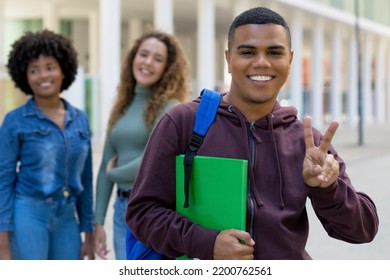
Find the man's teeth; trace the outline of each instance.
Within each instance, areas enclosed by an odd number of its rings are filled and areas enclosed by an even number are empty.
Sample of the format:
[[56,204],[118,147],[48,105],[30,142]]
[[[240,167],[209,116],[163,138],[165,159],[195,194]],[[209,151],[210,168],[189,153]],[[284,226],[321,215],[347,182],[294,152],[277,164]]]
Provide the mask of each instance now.
[[250,76],[251,81],[252,80],[259,81],[268,81],[272,79],[272,77],[270,76],[265,76],[261,75],[263,76]]

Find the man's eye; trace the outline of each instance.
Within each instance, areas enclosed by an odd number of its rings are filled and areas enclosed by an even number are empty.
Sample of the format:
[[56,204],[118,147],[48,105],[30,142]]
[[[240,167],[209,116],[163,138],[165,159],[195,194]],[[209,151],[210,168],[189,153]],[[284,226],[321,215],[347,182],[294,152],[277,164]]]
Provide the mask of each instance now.
[[271,51],[270,50],[269,55],[274,56],[279,56],[283,54],[282,52],[278,51]]
[[241,54],[244,55],[252,55],[255,53],[252,51],[242,51]]

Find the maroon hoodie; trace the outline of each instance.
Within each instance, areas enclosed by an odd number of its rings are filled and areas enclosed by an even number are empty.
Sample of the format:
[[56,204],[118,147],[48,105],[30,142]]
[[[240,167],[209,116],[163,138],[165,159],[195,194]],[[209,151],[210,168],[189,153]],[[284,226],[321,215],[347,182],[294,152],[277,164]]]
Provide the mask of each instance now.
[[[306,204],[307,198],[311,199],[313,209],[329,236],[352,243],[363,243],[372,241],[378,231],[378,218],[375,205],[367,195],[356,191],[345,171],[346,167],[344,162],[333,148],[328,149],[340,164],[340,175],[334,184],[325,189],[308,187],[303,180],[302,171],[305,149],[303,123],[296,118],[297,110],[292,107],[281,107],[277,102],[271,114],[253,123],[248,122],[242,114],[231,105],[221,100],[216,119],[209,129],[197,155],[244,159],[249,161],[248,182],[249,192],[247,202],[247,230],[255,241],[254,259],[311,259],[305,249],[309,231]],[[193,223],[175,211],[175,156],[186,152],[190,138],[200,97],[192,102],[178,105],[169,111],[161,120],[152,134],[146,148],[142,163],[131,194],[126,216],[127,223],[136,237],[142,242],[149,245],[169,258],[175,258],[184,254],[191,258],[212,259],[214,244],[218,231],[203,228]],[[319,145],[321,133],[313,128],[315,145]]]

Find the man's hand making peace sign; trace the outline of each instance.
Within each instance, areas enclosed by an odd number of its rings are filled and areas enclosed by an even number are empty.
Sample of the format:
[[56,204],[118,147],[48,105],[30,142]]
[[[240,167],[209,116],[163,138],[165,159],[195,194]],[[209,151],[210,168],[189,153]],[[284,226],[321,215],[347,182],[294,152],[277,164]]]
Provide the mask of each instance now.
[[313,138],[311,117],[304,117],[304,135],[306,150],[305,157],[303,163],[303,170],[302,174],[305,182],[308,186],[313,187],[327,188],[335,182],[339,174],[339,164],[337,160],[335,160],[333,155],[327,153],[329,147],[332,139],[339,125],[338,121],[333,121],[329,126],[319,146],[315,147]]

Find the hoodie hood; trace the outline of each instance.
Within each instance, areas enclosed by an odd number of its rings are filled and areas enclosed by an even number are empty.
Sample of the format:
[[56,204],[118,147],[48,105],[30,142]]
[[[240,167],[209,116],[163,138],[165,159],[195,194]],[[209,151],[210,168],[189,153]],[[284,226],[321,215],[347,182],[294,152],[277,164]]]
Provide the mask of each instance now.
[[[288,124],[294,122],[297,118],[297,109],[292,106],[282,106],[276,101],[273,110],[270,114],[256,121],[254,124],[260,128],[265,129],[273,127],[274,128]],[[234,123],[239,124],[243,121],[240,119],[240,115],[244,118],[242,113],[238,114],[239,111],[237,109],[233,110],[234,106],[226,102],[222,99],[219,106],[218,110],[218,114],[222,115],[230,120]],[[193,102],[200,103],[201,97],[202,96],[198,96]],[[222,93],[221,98],[226,94],[227,93]]]
[[290,106],[286,106],[282,107],[278,102],[276,102],[272,113],[273,117],[272,121],[273,127],[277,127],[277,126],[289,124],[293,122],[297,119],[297,109],[294,107]]

